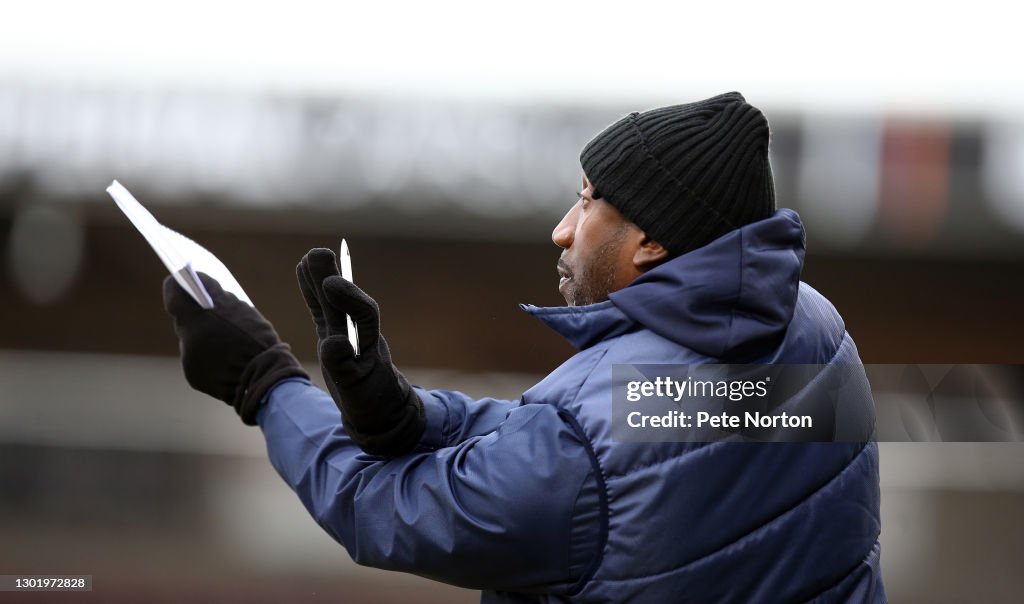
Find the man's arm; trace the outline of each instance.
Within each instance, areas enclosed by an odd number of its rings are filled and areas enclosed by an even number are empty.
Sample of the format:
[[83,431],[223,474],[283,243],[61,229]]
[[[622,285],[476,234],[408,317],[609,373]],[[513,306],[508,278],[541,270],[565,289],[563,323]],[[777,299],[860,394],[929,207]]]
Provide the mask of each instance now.
[[598,506],[594,491],[595,479],[589,454],[574,430],[559,417],[554,406],[529,405],[512,408],[496,430],[486,435],[471,435],[455,446],[388,459],[365,454],[352,442],[339,422],[339,411],[329,395],[302,380],[286,380],[274,389],[258,416],[272,463],[320,525],[345,547],[359,564],[409,572],[460,586],[485,589],[568,591],[598,554],[600,530],[597,514],[577,514],[578,506]]
[[[312,385],[266,319],[253,308],[221,290],[213,280],[201,275],[216,304],[213,309],[202,309],[174,282],[165,283],[165,303],[181,340],[183,369],[190,384],[235,406],[242,418],[262,426],[272,462],[321,526],[345,546],[358,563],[411,572],[458,585],[491,589],[542,590],[549,593],[568,593],[599,554],[601,544],[600,495],[588,445],[551,405],[517,405],[494,400],[472,401],[460,394],[441,391],[411,393],[421,427],[407,444],[411,453],[389,459],[363,452],[350,435],[351,426],[342,424],[338,401]],[[357,418],[374,413],[372,405],[354,411]]]

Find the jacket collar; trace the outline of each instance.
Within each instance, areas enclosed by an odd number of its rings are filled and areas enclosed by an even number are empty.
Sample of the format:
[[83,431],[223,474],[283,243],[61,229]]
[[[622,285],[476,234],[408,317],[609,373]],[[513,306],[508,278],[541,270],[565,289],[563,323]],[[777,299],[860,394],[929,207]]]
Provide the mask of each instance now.
[[577,349],[583,350],[601,341],[628,332],[635,323],[610,301],[606,301],[595,304],[573,307],[542,307],[526,304],[519,305],[523,310],[539,319],[565,338]]

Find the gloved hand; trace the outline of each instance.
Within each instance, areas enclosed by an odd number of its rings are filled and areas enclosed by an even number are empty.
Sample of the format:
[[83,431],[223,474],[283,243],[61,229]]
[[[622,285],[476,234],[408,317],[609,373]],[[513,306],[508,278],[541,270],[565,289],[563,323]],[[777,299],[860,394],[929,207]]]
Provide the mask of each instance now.
[[216,280],[203,273],[198,275],[214,302],[214,309],[204,309],[169,276],[163,282],[164,307],[174,319],[174,329],[179,338],[183,369],[187,381],[195,389],[231,405],[246,424],[254,426],[261,401],[272,386],[286,377],[308,377],[286,343],[282,342],[271,324],[255,309],[223,289]]
[[[356,444],[367,453],[386,456],[397,456],[410,452],[417,446],[426,424],[422,403],[405,378],[393,365],[387,344],[380,332],[379,308],[376,302],[355,285],[341,277],[334,252],[328,249],[318,248],[306,253],[296,268],[299,285],[316,327],[321,368],[330,393],[340,410],[346,431]],[[360,349],[360,356],[355,355],[347,334],[346,313],[356,324]]]

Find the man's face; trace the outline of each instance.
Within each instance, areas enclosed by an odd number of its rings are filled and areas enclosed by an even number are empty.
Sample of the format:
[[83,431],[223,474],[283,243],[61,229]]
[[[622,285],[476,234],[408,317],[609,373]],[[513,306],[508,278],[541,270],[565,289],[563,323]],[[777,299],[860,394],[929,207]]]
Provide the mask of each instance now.
[[593,304],[608,299],[608,294],[624,287],[639,274],[633,262],[633,244],[643,238],[643,233],[608,202],[594,198],[594,188],[584,174],[579,199],[553,230],[552,241],[564,250],[557,264],[560,277],[558,288],[569,306]]

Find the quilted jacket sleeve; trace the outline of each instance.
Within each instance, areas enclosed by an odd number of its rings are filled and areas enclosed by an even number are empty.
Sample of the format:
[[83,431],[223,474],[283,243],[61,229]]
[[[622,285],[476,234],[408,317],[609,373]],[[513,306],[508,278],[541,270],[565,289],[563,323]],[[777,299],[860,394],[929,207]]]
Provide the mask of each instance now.
[[[574,430],[548,405],[478,405],[450,393],[427,394],[428,422],[449,418],[449,429],[440,447],[388,460],[363,453],[346,435],[331,397],[305,380],[288,380],[275,387],[259,415],[271,462],[319,524],[346,548],[356,562],[375,567],[410,572],[452,584],[478,589],[568,591],[582,574],[586,556],[595,555],[595,547],[580,548],[581,525],[576,520],[580,494],[594,481],[589,454]],[[582,541],[597,544],[597,525],[581,528],[594,537]],[[437,436],[445,431],[434,426],[427,429]]]
[[503,423],[517,403],[489,398],[475,400],[463,393],[443,390],[426,390],[415,386],[416,392],[423,403],[427,419],[426,431],[421,440],[421,447],[432,449],[456,445],[471,437],[484,435],[494,431]]

